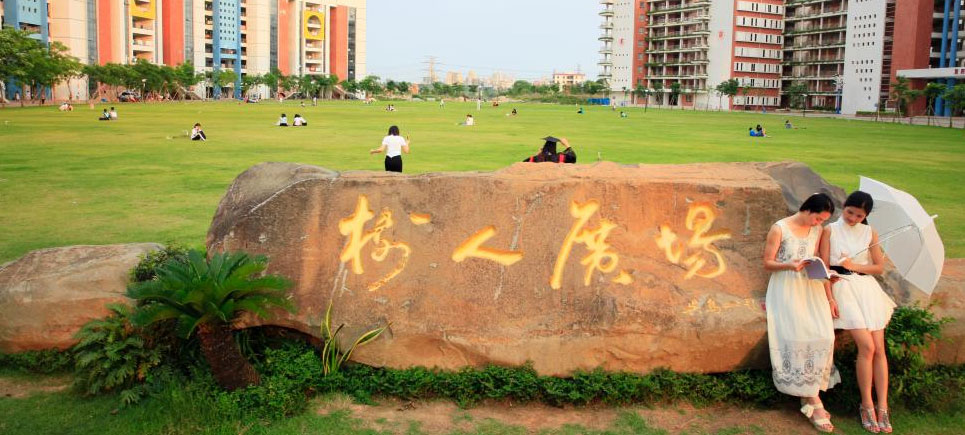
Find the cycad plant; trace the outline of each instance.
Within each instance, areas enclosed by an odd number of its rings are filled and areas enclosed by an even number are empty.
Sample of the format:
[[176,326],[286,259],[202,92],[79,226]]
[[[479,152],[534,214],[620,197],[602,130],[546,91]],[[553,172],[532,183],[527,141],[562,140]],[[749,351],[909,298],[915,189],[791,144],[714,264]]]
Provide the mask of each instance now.
[[292,285],[287,279],[274,275],[261,275],[267,267],[267,259],[262,256],[252,257],[245,253],[215,253],[207,260],[201,251],[190,250],[186,260],[172,259],[158,268],[156,279],[131,285],[127,295],[140,303],[132,318],[136,325],[146,325],[169,319],[176,319],[178,336],[188,338],[197,331],[202,351],[217,382],[225,389],[232,390],[260,383],[260,377],[253,367],[244,357],[232,333],[232,323],[245,311],[266,319],[270,317],[270,308],[279,307],[293,313],[294,309],[286,290]]
[[330,300],[321,329],[324,341],[321,357],[323,364],[323,374],[327,376],[338,371],[345,362],[349,360],[357,347],[364,345],[378,338],[391,324],[365,332],[355,340],[351,346],[344,350],[340,349],[337,338],[345,324],[338,326],[333,332],[331,312],[333,304]]

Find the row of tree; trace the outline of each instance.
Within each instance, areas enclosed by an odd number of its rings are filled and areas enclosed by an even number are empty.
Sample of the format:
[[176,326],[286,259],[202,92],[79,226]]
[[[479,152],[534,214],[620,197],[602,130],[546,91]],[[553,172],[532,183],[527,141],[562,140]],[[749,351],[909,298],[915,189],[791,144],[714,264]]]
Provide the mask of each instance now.
[[[49,89],[61,82],[80,73],[82,69],[81,63],[75,58],[69,55],[67,47],[57,42],[46,45],[37,39],[31,38],[29,32],[18,30],[11,27],[3,27],[0,31],[0,100],[7,101],[3,98],[6,94],[6,83],[11,83],[20,88],[28,86],[33,90],[33,95],[43,99],[45,95],[45,89]],[[21,106],[25,98],[20,98]]]

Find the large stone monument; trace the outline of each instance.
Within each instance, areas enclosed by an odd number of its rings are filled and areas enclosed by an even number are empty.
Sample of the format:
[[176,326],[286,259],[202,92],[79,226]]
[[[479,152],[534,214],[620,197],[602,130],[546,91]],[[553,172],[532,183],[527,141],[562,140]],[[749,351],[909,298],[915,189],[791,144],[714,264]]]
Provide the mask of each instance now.
[[712,372],[767,365],[764,297],[768,275],[761,266],[763,240],[770,226],[795,206],[795,191],[827,191],[840,199],[843,193],[800,164],[589,165],[517,164],[493,173],[441,173],[412,176],[369,172],[337,172],[306,165],[272,163],[255,166],[239,176],[221,202],[208,235],[208,250],[243,250],[269,256],[269,271],[291,277],[298,313],[271,321],[318,336],[321,318],[331,300],[336,324],[344,323],[350,335],[390,322],[389,332],[355,354],[355,359],[368,364],[402,367],[417,365],[450,369],[489,363],[516,365],[531,361],[540,373],[563,375],[578,369],[645,371],[664,366],[679,371]]

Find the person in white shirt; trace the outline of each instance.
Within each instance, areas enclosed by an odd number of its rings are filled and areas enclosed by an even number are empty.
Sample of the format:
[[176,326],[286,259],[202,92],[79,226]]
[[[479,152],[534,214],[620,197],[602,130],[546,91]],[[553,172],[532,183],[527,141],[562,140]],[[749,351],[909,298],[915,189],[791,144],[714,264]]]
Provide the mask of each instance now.
[[288,126],[287,115],[283,113],[282,113],[276,125],[279,126]]
[[118,114],[114,107],[111,107],[110,110],[110,119],[113,120],[117,120],[118,118]]
[[190,138],[194,141],[200,140],[201,141],[206,141],[206,136],[201,127],[201,123],[196,123],[193,128]]
[[299,114],[295,114],[294,118],[293,119],[293,126],[307,126],[308,124],[306,120]]
[[410,141],[407,136],[404,140],[400,135],[399,127],[393,125],[389,128],[387,137],[385,136],[380,147],[375,149],[370,149],[370,154],[376,154],[385,152],[386,156],[384,165],[386,171],[395,172],[402,172],[403,167],[401,153],[409,154],[410,150],[409,146]]
[[471,114],[467,114],[465,122],[461,125],[468,126],[473,126],[474,124],[474,119],[472,115]]

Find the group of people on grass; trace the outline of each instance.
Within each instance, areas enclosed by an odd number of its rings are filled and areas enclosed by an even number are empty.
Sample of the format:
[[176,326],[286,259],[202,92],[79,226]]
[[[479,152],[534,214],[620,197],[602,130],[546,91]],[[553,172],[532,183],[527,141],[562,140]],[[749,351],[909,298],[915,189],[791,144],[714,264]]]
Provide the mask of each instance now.
[[[291,126],[308,126],[307,120],[299,114],[296,113],[293,118]],[[277,121],[276,125],[285,127],[289,126],[287,115],[284,113],[282,113]]]
[[[861,400],[858,412],[862,427],[871,433],[892,433],[888,404],[888,369],[884,331],[896,305],[884,292],[872,275],[882,274],[884,261],[877,234],[867,223],[866,218],[873,208],[873,198],[865,192],[857,191],[847,197],[839,220],[821,228],[836,210],[829,195],[818,193],[807,198],[796,213],[775,223],[767,234],[763,259],[763,267],[771,272],[765,301],[769,347],[773,381],[778,391],[801,398],[801,411],[819,432],[833,432],[834,426],[818,394],[840,382],[840,376],[833,364],[834,329],[848,330],[857,345],[856,369]],[[829,280],[811,280],[804,269],[818,257],[835,272]]]
[[[749,137],[768,137],[764,128],[759,124],[755,127],[749,127]],[[795,129],[799,128],[793,125],[789,119],[786,119],[784,125],[785,129]]]
[[103,109],[102,115],[97,120],[104,121],[114,121],[118,120],[118,114],[115,107],[110,107],[110,111],[107,108]]

